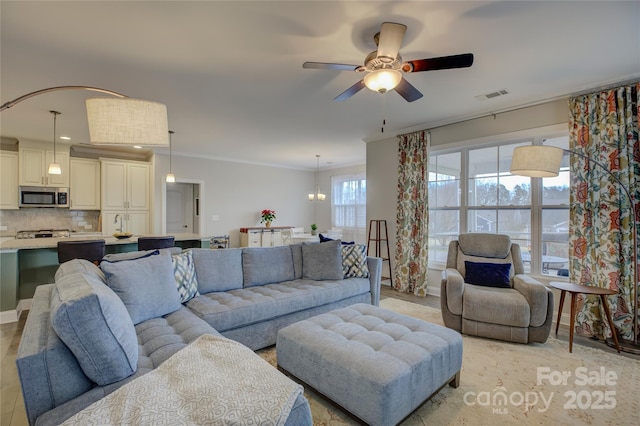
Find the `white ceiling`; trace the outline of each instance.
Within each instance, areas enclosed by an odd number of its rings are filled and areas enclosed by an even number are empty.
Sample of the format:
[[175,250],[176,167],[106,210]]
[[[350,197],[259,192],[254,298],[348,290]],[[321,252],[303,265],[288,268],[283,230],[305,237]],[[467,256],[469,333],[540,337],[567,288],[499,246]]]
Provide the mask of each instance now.
[[[1,103],[35,90],[62,85],[89,85],[167,104],[170,129],[174,130],[174,153],[313,170],[319,153],[322,168],[365,163],[364,141],[388,137],[417,126],[427,127],[543,101],[640,76],[640,2],[454,1],[441,2],[305,1],[258,1],[34,2],[1,1]],[[407,60],[472,52],[476,56],[472,68],[407,74],[406,79],[424,94],[424,98],[410,104],[393,92],[381,95],[365,89],[341,104],[331,100],[362,77],[354,72],[302,69],[303,61],[361,64],[365,56],[376,48],[373,37],[383,21],[399,22],[409,26],[400,53]],[[35,97],[1,113],[1,136],[52,141],[51,108],[63,112],[58,119],[58,135],[69,135],[74,143],[83,143],[89,138],[83,100],[96,94],[80,91],[63,91]],[[509,95],[479,102],[475,96],[507,88]],[[387,123],[384,135],[380,132],[383,117]]]

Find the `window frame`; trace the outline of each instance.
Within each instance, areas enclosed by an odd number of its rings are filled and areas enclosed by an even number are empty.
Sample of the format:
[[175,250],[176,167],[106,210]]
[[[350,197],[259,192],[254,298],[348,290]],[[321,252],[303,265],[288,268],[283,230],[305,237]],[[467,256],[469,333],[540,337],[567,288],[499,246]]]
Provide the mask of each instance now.
[[[542,145],[545,140],[562,137],[568,137],[569,133],[567,126],[555,125],[545,127],[467,141],[463,141],[453,144],[431,147],[429,155],[441,155],[459,152],[461,156],[460,175],[460,188],[461,194],[459,207],[432,207],[429,202],[429,211],[436,210],[459,210],[460,232],[469,232],[468,214],[470,210],[487,210],[496,211],[513,209],[517,210],[530,209],[531,219],[530,241],[531,255],[530,271],[528,273],[537,277],[543,277],[547,280],[566,280],[566,277],[542,274],[542,254],[543,250],[542,231],[542,213],[544,209],[560,209],[569,211],[571,205],[544,205],[542,201],[543,182],[541,178],[530,178],[530,186],[531,196],[530,205],[524,205],[502,206],[498,204],[490,206],[469,206],[468,200],[469,192],[469,152],[473,150],[494,147],[523,143],[530,143],[536,145]],[[429,268],[443,270],[447,267],[445,262],[435,261],[430,257]],[[438,173],[429,169],[428,173]]]
[[[331,176],[331,224],[333,229],[339,229],[343,231],[343,238],[350,240],[355,240],[364,243],[366,236],[366,228],[367,224],[366,211],[366,195],[367,185],[366,172],[362,171]],[[336,204],[335,199],[337,196],[336,185],[342,185],[346,182],[358,182],[359,191],[361,195],[360,200],[362,202],[357,202],[345,204]],[[356,215],[359,216],[360,209],[363,213],[364,223],[360,226],[345,226],[336,224],[336,209],[341,208],[348,207],[353,206],[356,210]]]

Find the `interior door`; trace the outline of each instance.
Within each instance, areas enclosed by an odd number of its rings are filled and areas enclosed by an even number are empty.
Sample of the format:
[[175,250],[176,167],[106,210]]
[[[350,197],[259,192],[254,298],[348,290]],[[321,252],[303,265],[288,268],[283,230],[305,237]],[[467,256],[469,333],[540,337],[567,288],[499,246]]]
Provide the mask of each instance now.
[[166,206],[167,222],[166,227],[167,233],[193,233],[193,219],[194,215],[193,204],[193,184],[183,183],[168,183],[166,188]]

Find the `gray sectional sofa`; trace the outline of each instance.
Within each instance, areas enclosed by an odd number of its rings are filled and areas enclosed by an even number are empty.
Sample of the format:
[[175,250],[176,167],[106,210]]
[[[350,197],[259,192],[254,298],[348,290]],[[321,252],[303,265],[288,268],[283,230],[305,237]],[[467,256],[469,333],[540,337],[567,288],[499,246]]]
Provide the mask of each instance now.
[[[87,261],[77,259],[60,265],[54,283],[37,287],[23,333],[16,361],[29,422],[38,425],[57,424],[136,378],[150,371],[203,334],[221,335],[240,342],[254,350],[275,344],[278,330],[287,325],[333,309],[363,302],[379,305],[381,259],[364,257],[365,278],[358,267],[353,278],[353,263],[346,264],[339,241],[268,248],[252,248],[217,250],[192,249],[186,258],[191,259],[197,288],[182,304],[183,293],[176,290],[177,268],[169,253],[141,252],[113,257],[98,267]],[[308,400],[299,395],[287,421],[288,425],[312,424]]]

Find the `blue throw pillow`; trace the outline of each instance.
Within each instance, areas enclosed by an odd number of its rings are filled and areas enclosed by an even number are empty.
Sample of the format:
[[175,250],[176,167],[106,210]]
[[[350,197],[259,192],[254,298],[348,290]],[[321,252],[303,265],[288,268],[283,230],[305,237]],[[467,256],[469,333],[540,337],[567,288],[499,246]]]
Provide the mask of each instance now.
[[465,269],[466,271],[465,282],[471,284],[483,286],[502,288],[511,288],[509,275],[511,266],[511,263],[484,263],[465,261]]
[[[319,239],[321,243],[324,242],[333,241],[335,240],[328,237],[326,237],[321,234],[319,234]],[[347,241],[341,241],[341,244],[344,245],[354,245],[355,243],[355,241],[345,242]]]

